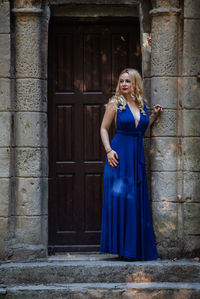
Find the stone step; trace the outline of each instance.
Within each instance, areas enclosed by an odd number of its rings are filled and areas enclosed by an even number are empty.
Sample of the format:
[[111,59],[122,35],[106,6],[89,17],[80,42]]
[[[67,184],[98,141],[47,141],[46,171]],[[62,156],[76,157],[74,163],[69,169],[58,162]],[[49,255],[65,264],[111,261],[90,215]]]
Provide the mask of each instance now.
[[168,282],[162,283],[150,282],[152,283],[128,283],[124,284],[120,283],[107,283],[101,284],[96,283],[74,284],[56,284],[42,285],[44,284],[36,285],[11,285],[5,288],[0,288],[0,298],[11,299],[9,298],[20,299],[36,299],[40,298],[45,299],[45,298],[52,299],[88,299],[92,298],[119,299],[130,299],[134,298],[139,299],[169,299],[173,298],[180,299],[200,299],[200,285],[197,283],[172,283]]
[[137,262],[101,260],[96,261],[66,261],[32,262],[18,263],[20,262],[10,263],[5,263],[0,266],[0,285],[23,284],[49,284],[62,283],[66,284],[79,283],[120,283],[165,282],[200,283],[200,262],[184,260],[173,261],[165,260],[142,262]]

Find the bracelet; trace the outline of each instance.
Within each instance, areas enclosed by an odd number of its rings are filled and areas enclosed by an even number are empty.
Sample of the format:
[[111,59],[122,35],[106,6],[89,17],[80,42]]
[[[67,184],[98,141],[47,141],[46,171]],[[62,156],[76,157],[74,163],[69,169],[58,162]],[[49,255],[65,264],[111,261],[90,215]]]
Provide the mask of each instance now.
[[107,154],[113,150],[111,149],[108,151],[106,151]]

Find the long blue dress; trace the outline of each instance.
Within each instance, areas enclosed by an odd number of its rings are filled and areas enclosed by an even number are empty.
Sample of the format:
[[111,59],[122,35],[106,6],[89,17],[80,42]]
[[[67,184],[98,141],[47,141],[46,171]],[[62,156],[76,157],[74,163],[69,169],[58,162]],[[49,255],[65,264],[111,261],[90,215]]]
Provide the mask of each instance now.
[[106,156],[104,171],[103,194],[102,225],[100,251],[103,252],[116,254],[127,259],[142,261],[145,260],[151,260],[159,258],[156,247],[155,239],[152,225],[151,212],[149,203],[144,151],[143,136],[148,126],[149,120],[148,112],[145,103],[144,106],[145,116],[140,112],[140,119],[136,128],[133,114],[127,104],[125,110],[117,110],[117,118],[116,122],[117,126],[116,133],[111,142],[111,148],[117,152],[119,159],[119,163],[117,167],[113,167],[109,165]]

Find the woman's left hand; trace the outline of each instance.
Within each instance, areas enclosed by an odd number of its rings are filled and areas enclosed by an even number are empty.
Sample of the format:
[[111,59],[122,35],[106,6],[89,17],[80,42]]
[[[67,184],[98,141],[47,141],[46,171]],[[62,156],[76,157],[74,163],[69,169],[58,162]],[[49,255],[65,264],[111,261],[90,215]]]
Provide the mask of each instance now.
[[158,104],[157,104],[155,105],[154,106],[154,113],[156,114],[160,114],[158,113],[163,112],[163,106]]

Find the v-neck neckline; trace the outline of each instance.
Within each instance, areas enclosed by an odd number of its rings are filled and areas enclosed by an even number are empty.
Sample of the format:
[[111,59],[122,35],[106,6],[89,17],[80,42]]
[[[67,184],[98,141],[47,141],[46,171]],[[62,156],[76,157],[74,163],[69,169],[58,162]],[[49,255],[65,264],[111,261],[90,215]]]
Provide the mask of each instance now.
[[129,106],[128,101],[127,103],[128,107],[131,114],[134,120],[135,128],[137,129],[139,125],[141,118],[141,110],[139,109],[140,118],[139,119],[137,126],[136,125],[136,120],[133,113],[132,112],[130,107]]

